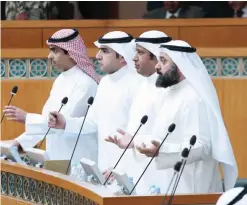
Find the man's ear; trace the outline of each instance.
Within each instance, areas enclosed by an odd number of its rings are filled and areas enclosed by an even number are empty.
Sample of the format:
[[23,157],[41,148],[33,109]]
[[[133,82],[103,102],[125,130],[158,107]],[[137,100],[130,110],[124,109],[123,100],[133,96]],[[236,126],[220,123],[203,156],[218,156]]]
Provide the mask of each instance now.
[[127,63],[124,58],[123,56],[119,56],[120,62],[121,63]]

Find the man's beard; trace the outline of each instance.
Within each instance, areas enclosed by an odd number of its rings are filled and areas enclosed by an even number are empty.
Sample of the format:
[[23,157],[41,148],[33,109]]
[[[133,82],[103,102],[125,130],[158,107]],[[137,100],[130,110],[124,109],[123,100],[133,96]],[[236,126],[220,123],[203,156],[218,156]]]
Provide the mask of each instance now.
[[178,67],[174,64],[170,70],[164,74],[163,74],[159,72],[158,73],[159,75],[156,81],[156,87],[160,87],[165,88],[172,86],[178,83],[179,83]]

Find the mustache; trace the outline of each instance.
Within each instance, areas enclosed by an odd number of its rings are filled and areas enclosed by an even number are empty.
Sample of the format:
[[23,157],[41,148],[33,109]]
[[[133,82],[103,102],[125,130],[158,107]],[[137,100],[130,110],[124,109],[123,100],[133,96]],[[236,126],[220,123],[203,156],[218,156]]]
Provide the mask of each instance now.
[[159,75],[163,75],[160,71],[156,71],[157,74]]

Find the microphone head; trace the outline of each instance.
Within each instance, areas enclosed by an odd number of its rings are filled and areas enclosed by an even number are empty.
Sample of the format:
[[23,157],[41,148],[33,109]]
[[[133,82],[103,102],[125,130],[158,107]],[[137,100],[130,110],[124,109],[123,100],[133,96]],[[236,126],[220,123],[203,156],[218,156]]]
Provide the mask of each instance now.
[[144,116],[143,116],[141,120],[141,124],[145,124],[147,122],[148,118],[148,116],[146,115]]
[[187,158],[189,154],[189,149],[188,148],[184,148],[181,155],[183,158]]
[[64,97],[61,102],[63,105],[67,104],[68,100],[68,97]]
[[174,165],[174,170],[177,172],[179,172],[182,165],[182,163],[183,162],[179,161]]
[[94,99],[95,98],[91,97],[88,99],[88,105],[92,105],[94,101]]
[[18,90],[18,86],[14,86],[12,89],[11,94],[15,95],[16,94]]
[[197,137],[194,135],[193,135],[190,140],[190,145],[193,146],[194,146],[195,142],[196,144]]
[[173,132],[176,126],[173,122],[169,127],[168,130],[170,133]]

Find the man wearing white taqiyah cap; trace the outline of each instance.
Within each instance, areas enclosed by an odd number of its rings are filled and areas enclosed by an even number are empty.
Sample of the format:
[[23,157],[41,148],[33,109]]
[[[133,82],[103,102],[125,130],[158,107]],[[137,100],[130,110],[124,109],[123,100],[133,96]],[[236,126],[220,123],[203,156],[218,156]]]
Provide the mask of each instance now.
[[[134,59],[136,70],[144,79],[140,87],[140,90],[138,94],[131,107],[130,114],[129,122],[126,130],[120,130],[112,136],[110,136],[105,140],[114,143],[122,149],[126,147],[124,142],[119,141],[115,141],[114,138],[116,135],[116,139],[124,139],[123,135],[126,137],[128,133],[134,134],[140,124],[140,120],[144,115],[148,115],[148,120],[144,126],[140,130],[134,140],[134,142],[140,141],[139,136],[143,137],[151,134],[152,129],[157,115],[162,104],[162,101],[165,96],[165,90],[160,88],[156,87],[155,83],[157,79],[158,75],[156,72],[155,66],[158,62],[156,56],[152,52],[159,48],[161,43],[165,43],[171,41],[171,37],[169,37],[164,33],[160,31],[153,30],[142,33],[138,38],[132,40],[135,46],[136,52]],[[147,194],[150,189],[154,184],[161,189],[164,183],[161,179],[165,177],[162,175],[163,171],[157,170],[153,163],[142,178],[138,185],[136,189],[136,194]],[[125,171],[129,177],[133,177],[134,183],[141,174],[149,160],[147,157],[140,154],[137,157],[135,154],[130,157],[128,156],[124,156],[120,163],[121,164],[126,162]]]
[[166,88],[167,96],[163,102],[163,106],[157,119],[152,133],[153,137],[149,142],[137,146],[137,150],[141,153],[149,157],[153,155],[166,134],[169,126],[172,122],[176,124],[176,128],[163,144],[155,160],[156,168],[166,170],[167,177],[163,180],[165,184],[172,177],[174,164],[180,160],[180,154],[183,148],[189,146],[189,142],[192,135],[196,135],[197,141],[190,154],[177,190],[178,193],[205,193],[222,191],[222,187],[221,178],[219,170],[219,163],[221,163],[224,175],[224,180],[226,191],[234,186],[238,175],[238,171],[233,151],[222,117],[216,91],[204,65],[194,48],[184,41],[176,40],[178,41],[172,41],[162,45],[155,53],[159,61],[156,67],[159,76],[156,83],[158,87]]
[[239,187],[231,189],[226,192],[222,194],[218,200],[216,205],[247,205],[247,186],[243,187]]
[[[24,150],[33,147],[42,140],[48,128],[47,120],[49,112],[60,109],[61,101],[64,97],[68,97],[68,103],[62,108],[61,112],[64,116],[77,117],[84,116],[87,108],[87,101],[90,96],[95,96],[97,90],[98,78],[94,70],[93,64],[88,56],[85,45],[77,30],[75,29],[63,29],[54,33],[47,41],[50,51],[48,58],[52,61],[52,65],[58,70],[62,72],[55,80],[51,90],[50,95],[43,108],[42,114],[26,113],[19,108],[16,107],[6,108],[6,116],[11,117],[12,120],[25,123],[25,133],[14,140],[13,144],[21,146]],[[70,159],[75,142],[75,138],[67,136],[61,135],[56,131],[51,129],[46,139],[46,150],[51,160],[55,160]],[[86,150],[82,148],[86,143],[79,143],[80,149],[76,150],[73,160],[77,157],[77,161],[81,156],[88,157],[93,153],[91,152],[84,155]],[[94,147],[95,145],[96,138],[91,137],[87,142],[87,146],[90,147],[90,142]]]
[[[104,171],[113,165],[120,156],[122,150],[118,149],[115,145],[105,142],[105,138],[112,133],[119,127],[126,128],[129,117],[129,111],[133,100],[137,93],[139,86],[139,79],[134,69],[134,65],[132,60],[134,56],[134,51],[131,44],[132,36],[120,31],[114,31],[106,34],[94,43],[100,49],[96,57],[102,70],[108,74],[102,78],[93,104],[89,111],[87,119],[86,119],[82,133],[89,132],[98,132],[98,165],[100,170]],[[83,118],[66,118],[66,120],[60,115],[57,113],[51,113],[57,116],[57,118],[51,116],[50,121],[50,127],[56,128],[65,129],[65,133],[73,133],[78,134]]]

